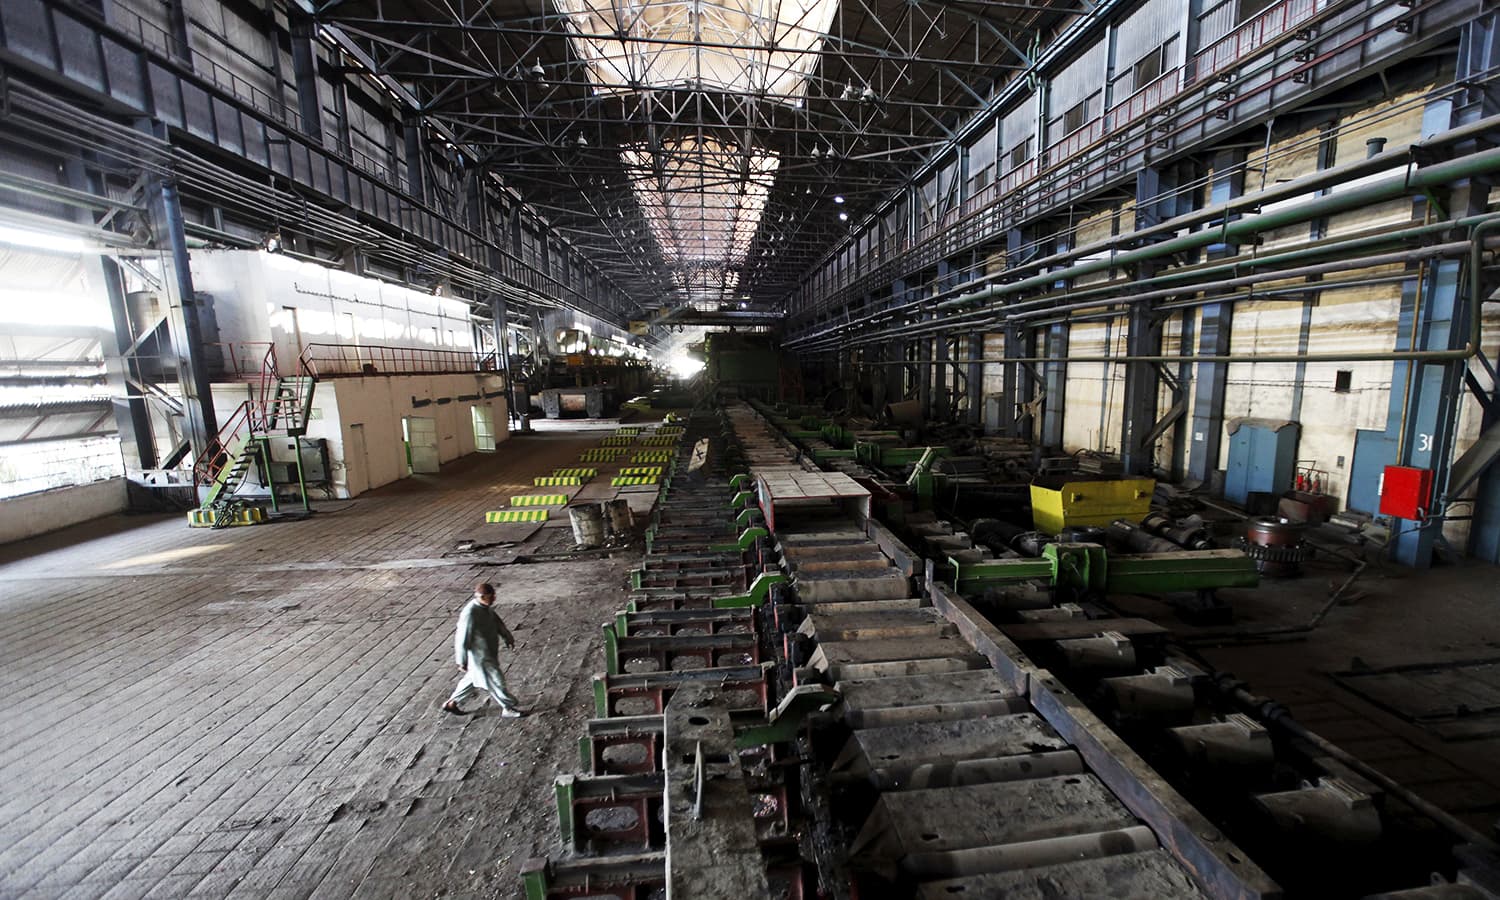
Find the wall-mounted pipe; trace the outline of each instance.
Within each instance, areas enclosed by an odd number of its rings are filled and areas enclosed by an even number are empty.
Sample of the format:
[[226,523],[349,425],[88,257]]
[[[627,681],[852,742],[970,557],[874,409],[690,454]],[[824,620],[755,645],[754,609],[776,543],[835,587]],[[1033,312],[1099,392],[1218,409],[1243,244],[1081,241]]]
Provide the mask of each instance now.
[[[1186,358],[1193,362],[1302,362],[1456,361],[1470,359],[1479,349],[1481,336],[1482,302],[1480,273],[1482,269],[1483,233],[1500,227],[1500,214],[1457,221],[1452,225],[1470,228],[1469,252],[1470,308],[1470,338],[1463,348],[1448,350],[1303,353],[1195,355],[1188,357],[1180,355],[1103,355],[1052,357],[1046,356],[1018,357],[981,357],[968,362],[993,363],[1048,363],[1182,362]],[[855,366],[877,366],[888,364],[876,361],[859,361]],[[938,361],[928,359],[915,361],[919,364],[931,364]],[[1500,165],[1500,151],[1493,151],[1496,163]]]
[[[1383,151],[1375,155],[1326,169],[1173,218],[1154,226],[1028,262],[985,279],[986,282],[1018,272],[1058,265],[1077,258],[1110,251],[1122,238],[1137,241],[1197,226],[1233,215],[1272,203],[1329,188],[1409,163],[1413,156],[1473,138],[1500,128],[1500,114],[1446,131],[1420,142]],[[845,322],[817,333],[789,339],[786,346],[794,347],[895,312],[930,305],[935,298],[974,286],[968,284]],[[936,304],[938,309],[977,302],[987,288]],[[1107,267],[1124,264],[1118,256],[1108,261]],[[1056,280],[1048,272],[1048,280]]]
[[[858,346],[894,337],[908,337],[938,332],[956,327],[979,327],[996,324],[1008,318],[1022,318],[1011,313],[1017,309],[1037,307],[1036,315],[1048,315],[1061,311],[1132,302],[1148,298],[1139,289],[1155,285],[1202,279],[1306,259],[1345,255],[1358,250],[1397,244],[1408,240],[1451,231],[1458,226],[1453,222],[1443,222],[1338,239],[1329,239],[1294,250],[1196,267],[1191,270],[1168,272],[1129,283],[1132,294],[1121,296],[1122,283],[1118,282],[1026,300],[997,309],[984,309],[955,315],[916,326],[895,326],[838,341],[840,346]],[[1153,293],[1152,298],[1220,288],[1226,284],[1222,279],[1205,284],[1183,284]],[[1360,263],[1367,256],[1352,260],[1346,256],[1331,271],[1344,271],[1379,264],[1374,262]],[[1270,278],[1295,277],[1294,273],[1313,274],[1305,270],[1279,270],[1248,282]],[[1091,303],[1078,303],[1070,306],[1052,305],[1063,299],[1091,298],[1099,298]],[[1246,295],[1239,298],[1232,296],[1212,297],[1189,305],[1252,298]],[[820,341],[806,349],[816,349],[824,343]],[[1418,253],[1428,248],[1412,248]]]
[[1218,243],[1228,244],[1259,233],[1380,203],[1500,171],[1500,147],[1428,166],[1335,193],[1317,197],[1291,208],[1225,221],[1215,228],[1181,235],[1109,258],[1079,263],[1057,272],[1046,272],[1017,281],[993,286],[939,305],[939,309],[959,304],[969,305],[1051,285],[1060,280],[1073,279],[1155,259],[1162,256],[1196,250]]

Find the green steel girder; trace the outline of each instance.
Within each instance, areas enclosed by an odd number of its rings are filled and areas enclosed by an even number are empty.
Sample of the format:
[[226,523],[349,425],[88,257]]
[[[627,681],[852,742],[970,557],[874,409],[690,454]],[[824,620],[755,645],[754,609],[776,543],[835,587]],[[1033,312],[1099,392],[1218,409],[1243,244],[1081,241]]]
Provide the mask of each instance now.
[[575,779],[573,775],[565,775],[557,778],[554,783],[558,821],[564,845],[570,847],[574,845],[573,797],[573,790]]
[[1138,593],[1169,593],[1257,586],[1260,580],[1253,561],[1239,550],[1186,551],[1140,554],[1110,554],[1096,544],[1048,544],[1040,558],[961,563],[950,558],[954,590],[966,595],[981,593],[985,588],[1034,580],[1046,580],[1053,587],[1085,593],[1119,594]]
[[817,462],[821,462],[832,459],[844,458],[845,459],[852,459],[856,458],[856,451],[852,449],[826,449],[816,448],[811,451],[812,458]]
[[995,560],[967,563],[960,562],[950,557],[947,562],[953,573],[953,589],[964,596],[979,594],[989,587],[1008,585],[1033,580],[1045,579],[1052,582],[1055,570],[1053,561],[1045,558],[1031,558]]
[[[605,645],[605,673],[611,675],[620,674],[619,664],[618,641],[620,635],[617,631],[615,623],[611,622],[602,624],[601,629],[603,633]],[[623,620],[623,614],[619,617]]]
[[1259,583],[1259,575],[1252,560],[1239,550],[1184,551],[1175,553],[1116,555],[1110,557],[1107,584],[1109,593],[1166,593],[1241,587],[1256,587]]
[[[856,458],[863,464],[884,467],[901,467],[919,462],[929,448],[925,446],[919,447],[897,447],[887,446],[874,441],[857,440],[855,444]],[[937,457],[944,457],[952,455],[949,447],[933,447]]]
[[604,677],[595,675],[592,682],[595,704],[595,718],[605,718],[609,717],[608,706],[608,683]]

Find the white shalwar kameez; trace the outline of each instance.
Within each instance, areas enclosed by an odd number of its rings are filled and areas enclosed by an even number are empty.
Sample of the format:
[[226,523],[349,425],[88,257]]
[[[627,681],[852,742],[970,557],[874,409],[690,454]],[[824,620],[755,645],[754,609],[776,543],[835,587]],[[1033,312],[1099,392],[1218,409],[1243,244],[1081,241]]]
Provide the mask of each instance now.
[[454,647],[456,664],[466,666],[466,671],[448,702],[459,705],[481,691],[487,692],[507,712],[518,711],[518,701],[508,692],[498,661],[498,648],[502,635],[508,647],[514,643],[512,635],[492,607],[484,605],[477,600],[470,600],[460,613],[455,636]]

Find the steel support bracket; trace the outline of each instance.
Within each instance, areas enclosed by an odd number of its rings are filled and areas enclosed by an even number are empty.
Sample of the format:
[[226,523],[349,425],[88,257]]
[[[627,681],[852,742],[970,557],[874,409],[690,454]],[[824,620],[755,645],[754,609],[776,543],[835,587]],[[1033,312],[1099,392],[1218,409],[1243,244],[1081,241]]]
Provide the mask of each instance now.
[[838,692],[816,685],[800,685],[792,689],[771,714],[765,724],[752,726],[739,730],[735,737],[735,747],[742,750],[769,744],[790,742],[795,739],[807,717],[840,700],[841,696]]
[[711,601],[713,609],[723,609],[763,606],[769,596],[772,585],[786,583],[787,579],[784,574],[775,572],[763,572],[754,580],[745,594],[716,598]]

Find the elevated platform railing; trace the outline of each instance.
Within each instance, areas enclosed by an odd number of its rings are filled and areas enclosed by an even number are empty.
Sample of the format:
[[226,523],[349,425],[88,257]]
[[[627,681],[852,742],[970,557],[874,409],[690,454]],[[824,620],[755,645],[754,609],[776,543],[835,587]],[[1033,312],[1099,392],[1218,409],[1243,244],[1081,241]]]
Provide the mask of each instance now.
[[301,356],[302,365],[308,373],[318,379],[402,375],[461,374],[496,372],[499,368],[495,353],[483,354],[464,349],[420,348],[374,345],[350,345],[314,343],[306,346]]

